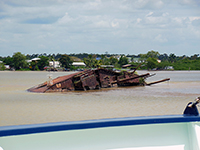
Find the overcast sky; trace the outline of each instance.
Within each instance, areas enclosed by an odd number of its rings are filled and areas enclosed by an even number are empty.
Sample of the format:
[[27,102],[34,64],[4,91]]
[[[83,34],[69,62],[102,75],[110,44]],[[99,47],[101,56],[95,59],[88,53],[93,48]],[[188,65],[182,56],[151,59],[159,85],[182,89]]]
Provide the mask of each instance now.
[[151,50],[157,51],[161,54],[167,53],[168,54],[173,53],[178,56],[186,55],[189,56],[200,53],[200,0],[0,0],[0,56],[11,56],[16,52],[20,52],[24,54],[33,54],[37,53],[41,54],[45,53],[49,54],[91,53],[105,54],[106,51],[110,54],[144,54]]

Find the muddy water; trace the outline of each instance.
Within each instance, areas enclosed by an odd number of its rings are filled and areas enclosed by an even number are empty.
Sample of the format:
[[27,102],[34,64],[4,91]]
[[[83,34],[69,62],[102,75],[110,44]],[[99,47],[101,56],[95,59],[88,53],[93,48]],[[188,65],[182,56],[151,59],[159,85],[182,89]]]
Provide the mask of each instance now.
[[[29,88],[35,85],[42,83],[47,80],[47,79],[50,74],[53,78],[71,73],[72,72],[8,72],[0,72],[0,126],[11,125],[31,124],[40,123],[66,121],[85,120],[106,118],[127,117],[138,116],[161,115],[182,114],[183,111],[187,103],[194,100],[198,96],[200,96],[200,71],[170,71],[150,72],[151,74],[156,73],[156,75],[148,79],[147,82],[154,81],[170,77],[172,79],[168,82],[162,83],[150,86],[142,87],[133,87],[106,89],[83,92],[85,91],[62,93],[32,93],[25,91]],[[138,71],[139,74],[147,73],[149,71]]]

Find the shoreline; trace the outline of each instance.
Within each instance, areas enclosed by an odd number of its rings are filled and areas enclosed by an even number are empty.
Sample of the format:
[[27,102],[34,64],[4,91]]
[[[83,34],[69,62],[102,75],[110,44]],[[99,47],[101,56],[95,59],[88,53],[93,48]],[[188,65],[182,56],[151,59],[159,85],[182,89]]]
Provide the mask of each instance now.
[[[13,70],[15,71],[9,70],[0,70],[0,72],[81,72],[79,71],[75,71],[77,70],[71,71],[53,71],[39,70],[33,71],[35,70]],[[135,70],[138,71],[142,71],[157,72],[163,72],[161,71],[166,72],[181,71],[187,71],[185,72],[196,71],[200,71],[200,70]]]

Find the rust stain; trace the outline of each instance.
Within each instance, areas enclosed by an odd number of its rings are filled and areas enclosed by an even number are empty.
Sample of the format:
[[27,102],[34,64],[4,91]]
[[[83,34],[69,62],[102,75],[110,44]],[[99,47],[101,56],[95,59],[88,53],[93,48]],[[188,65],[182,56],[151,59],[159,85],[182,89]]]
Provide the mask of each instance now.
[[58,77],[49,81],[43,83],[37,86],[28,89],[28,91],[33,92],[45,93],[46,92],[64,92],[78,90],[91,90],[103,88],[107,88],[115,86],[115,85],[120,86],[130,86],[145,85],[149,85],[158,83],[163,82],[169,80],[169,78],[167,79],[162,80],[147,84],[144,80],[148,77],[150,77],[150,74],[148,73],[141,75],[135,74],[135,69],[132,73],[125,71],[122,73],[117,72],[105,69],[99,68],[100,69],[91,70],[87,70],[72,74],[64,76]]

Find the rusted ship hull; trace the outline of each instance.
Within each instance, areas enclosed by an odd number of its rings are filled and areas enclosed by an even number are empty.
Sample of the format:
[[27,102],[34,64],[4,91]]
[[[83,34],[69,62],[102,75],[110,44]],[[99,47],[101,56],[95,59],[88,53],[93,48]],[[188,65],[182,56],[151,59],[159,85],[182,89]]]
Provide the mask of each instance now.
[[45,93],[46,92],[64,92],[78,90],[91,90],[103,88],[108,88],[114,86],[112,85],[123,86],[124,86],[147,85],[144,81],[145,78],[149,76],[149,73],[144,74],[142,75],[138,75],[134,73],[135,71],[131,73],[124,71],[126,72],[121,73],[105,69],[100,68],[100,69],[91,70],[87,70],[72,74],[64,76],[63,76],[50,80],[32,88],[28,89],[28,91],[33,92]]

